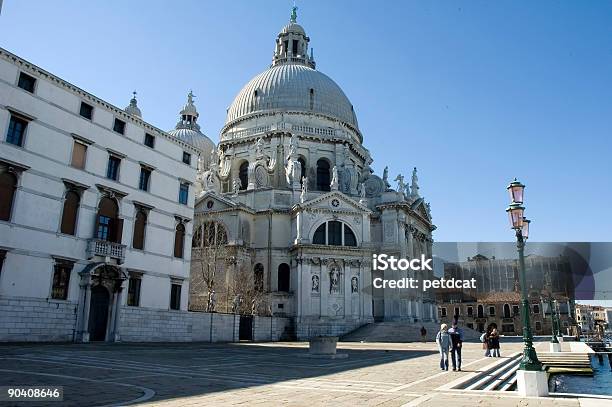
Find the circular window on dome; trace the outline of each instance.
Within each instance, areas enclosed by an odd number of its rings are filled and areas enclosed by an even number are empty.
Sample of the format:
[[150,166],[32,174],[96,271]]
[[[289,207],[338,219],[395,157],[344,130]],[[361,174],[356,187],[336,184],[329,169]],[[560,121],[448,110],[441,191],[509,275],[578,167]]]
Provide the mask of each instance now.
[[212,200],[208,200],[210,201],[207,201],[206,205],[208,209],[212,209],[214,205],[214,202]]

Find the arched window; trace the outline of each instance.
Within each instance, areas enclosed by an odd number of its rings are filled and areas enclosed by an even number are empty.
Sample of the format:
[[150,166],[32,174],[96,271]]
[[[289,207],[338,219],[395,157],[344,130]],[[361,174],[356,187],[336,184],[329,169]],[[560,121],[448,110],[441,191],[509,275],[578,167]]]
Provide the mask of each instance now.
[[114,200],[107,197],[103,197],[100,202],[97,216],[96,227],[96,238],[102,240],[118,243],[120,243],[122,237],[123,219],[118,219],[118,205]]
[[264,267],[261,263],[257,263],[254,268],[254,287],[256,292],[263,292],[264,290]]
[[503,312],[504,318],[510,318],[512,317],[510,308],[509,304],[504,304],[503,308]]
[[133,248],[142,250],[144,247],[145,232],[147,220],[147,215],[144,209],[139,208],[136,213],[135,219],[133,236],[133,240],[132,244]]
[[460,316],[460,308],[458,307],[454,307],[454,317],[456,317]]
[[344,246],[357,246],[357,243],[355,235],[351,229],[345,223],[344,226]]
[[176,227],[175,231],[174,252],[174,257],[179,258],[183,258],[184,252],[184,243],[185,231],[185,227],[181,222]]
[[477,317],[479,318],[483,318],[484,316],[484,309],[483,305],[478,305],[477,312]]
[[17,186],[17,177],[9,172],[5,172],[0,174],[0,220],[9,221],[11,217],[11,214],[15,191]]
[[217,222],[209,221],[211,222],[205,222],[202,227],[202,247],[216,247],[227,244],[227,234],[225,228],[221,223]]
[[317,168],[316,181],[317,190],[322,191],[330,191],[330,166],[329,162],[325,159],[319,159],[317,162]]
[[540,306],[538,304],[534,304],[533,307],[533,313],[535,314],[539,314],[540,312]]
[[240,165],[239,169],[240,189],[241,190],[246,190],[248,185],[248,168],[249,164],[247,160]]
[[71,190],[66,193],[64,201],[60,231],[65,234],[75,235],[76,229],[76,224],[78,211],[80,200],[80,195],[75,191]]
[[298,158],[298,162],[300,162],[301,168],[300,183],[301,181],[301,180],[307,176],[306,162],[305,162],[304,158],[300,157]]
[[195,248],[200,247],[202,244],[202,226],[197,226],[199,227],[194,227],[192,239],[192,247]]
[[283,292],[290,292],[290,269],[289,264],[283,263],[278,266],[278,291]]
[[313,236],[312,243],[315,244],[340,246],[357,246],[357,243],[355,235],[351,228],[345,223],[338,221],[329,221],[320,225],[316,230]]

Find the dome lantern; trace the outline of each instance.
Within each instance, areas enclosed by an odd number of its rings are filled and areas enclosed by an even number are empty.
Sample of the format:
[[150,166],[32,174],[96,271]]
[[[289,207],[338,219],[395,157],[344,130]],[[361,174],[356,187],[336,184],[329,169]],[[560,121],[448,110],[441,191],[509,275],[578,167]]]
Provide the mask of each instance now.
[[308,55],[308,46],[310,39],[306,35],[304,28],[297,23],[297,7],[293,6],[289,24],[285,25],[277,37],[274,55],[273,57],[272,66],[289,63],[305,65],[314,69],[316,64],[312,56],[312,50],[310,58]]
[[142,118],[141,110],[139,108],[138,109],[136,96],[137,92],[135,91],[133,92],[133,96],[131,99],[129,104],[124,110],[126,113]]

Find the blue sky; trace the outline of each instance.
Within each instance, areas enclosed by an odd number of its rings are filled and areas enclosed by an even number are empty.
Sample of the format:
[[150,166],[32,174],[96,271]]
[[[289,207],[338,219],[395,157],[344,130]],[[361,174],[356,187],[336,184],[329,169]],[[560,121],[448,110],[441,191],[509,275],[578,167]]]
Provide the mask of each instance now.
[[[408,177],[413,166],[418,166],[422,194],[431,202],[437,241],[507,241],[513,239],[504,210],[507,205],[506,184],[515,176],[527,184],[526,196],[527,216],[532,219],[532,239],[540,241],[610,241],[612,236],[612,27],[612,1],[543,1],[451,1],[308,1],[298,1],[298,19],[310,37],[318,68],[341,86],[355,106],[366,147],[371,150],[377,174],[388,164],[392,180],[399,171]],[[292,1],[64,1],[4,0],[0,24],[0,46],[116,105],[126,106],[133,90],[137,90],[144,119],[163,129],[172,129],[189,88],[194,90],[204,132],[217,142],[227,107],[244,84],[270,64],[276,34],[289,18]]]

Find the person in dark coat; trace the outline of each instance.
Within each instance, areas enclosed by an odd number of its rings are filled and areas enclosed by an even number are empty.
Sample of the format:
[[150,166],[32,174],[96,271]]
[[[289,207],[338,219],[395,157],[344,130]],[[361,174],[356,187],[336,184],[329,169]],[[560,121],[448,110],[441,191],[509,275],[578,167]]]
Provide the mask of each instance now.
[[457,370],[461,372],[461,352],[464,335],[463,331],[458,325],[458,321],[455,319],[452,324],[452,326],[448,331],[451,341],[451,349],[450,349],[453,371]]
[[489,336],[489,347],[491,351],[491,356],[494,357],[500,357],[500,336],[498,332],[496,327],[494,327],[491,332]]
[[420,330],[420,332],[423,343],[426,343],[426,337],[427,331],[425,327],[423,325]]

